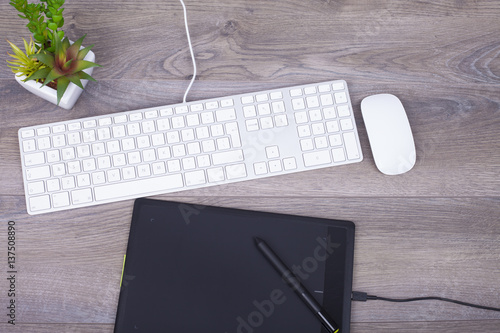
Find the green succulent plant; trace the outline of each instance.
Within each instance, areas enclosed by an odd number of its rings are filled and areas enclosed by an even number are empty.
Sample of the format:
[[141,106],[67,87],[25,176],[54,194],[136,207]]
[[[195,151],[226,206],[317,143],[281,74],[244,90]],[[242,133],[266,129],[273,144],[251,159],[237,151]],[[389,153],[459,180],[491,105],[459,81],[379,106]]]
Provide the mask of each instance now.
[[20,12],[18,16],[29,21],[26,26],[33,35],[37,47],[54,53],[54,45],[50,44],[56,33],[61,40],[64,36],[64,31],[58,30],[64,25],[63,10],[62,5],[63,6],[66,0],[42,0],[38,3],[28,3],[28,0],[11,0],[10,5]]
[[11,61],[7,60],[8,65],[7,66],[11,68],[12,72],[16,74],[19,77],[24,76],[27,78],[39,70],[46,67],[42,62],[31,56],[41,52],[41,48],[37,51],[34,43],[31,37],[29,44],[23,37],[25,53],[21,49],[11,42],[7,40],[12,49],[14,54],[6,53],[10,56],[15,59]]
[[71,82],[83,89],[81,79],[97,81],[82,70],[93,67],[102,67],[102,66],[90,61],[83,60],[93,46],[93,45],[83,48],[81,46],[85,35],[72,44],[66,36],[61,42],[57,34],[54,34],[54,39],[55,53],[43,52],[32,55],[32,57],[37,59],[47,66],[32,74],[27,80],[34,80],[43,79],[43,86],[53,81],[57,81],[57,105]]

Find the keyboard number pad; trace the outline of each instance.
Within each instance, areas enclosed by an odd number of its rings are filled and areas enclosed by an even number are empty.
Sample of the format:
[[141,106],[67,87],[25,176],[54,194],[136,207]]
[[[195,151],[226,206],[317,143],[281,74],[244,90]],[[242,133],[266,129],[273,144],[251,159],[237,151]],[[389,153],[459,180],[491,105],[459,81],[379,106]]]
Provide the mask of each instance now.
[[303,153],[303,163],[307,167],[358,160],[361,156],[358,143],[353,115],[344,83],[340,81],[329,84],[321,84],[317,86],[308,86],[301,88],[296,88],[289,91],[293,112],[293,120],[296,125],[296,129],[299,140],[299,146]]

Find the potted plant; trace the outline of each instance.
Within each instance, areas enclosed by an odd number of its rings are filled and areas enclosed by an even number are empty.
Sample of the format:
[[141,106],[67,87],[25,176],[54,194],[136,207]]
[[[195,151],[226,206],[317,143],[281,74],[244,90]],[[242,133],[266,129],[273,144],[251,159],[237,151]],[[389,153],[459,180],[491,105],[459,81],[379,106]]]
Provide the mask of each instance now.
[[20,17],[29,20],[27,26],[33,36],[29,43],[24,40],[24,52],[14,44],[8,41],[15,54],[8,54],[15,59],[7,62],[15,75],[16,80],[29,91],[45,99],[66,109],[71,109],[80,95],[89,80],[96,81],[91,76],[94,67],[101,66],[95,63],[95,56],[91,49],[93,45],[86,47],[81,47],[85,35],[73,43],[66,36],[62,28],[64,21],[62,14],[65,0],[41,0],[39,4],[29,3],[25,0],[11,0],[10,4],[20,12]]

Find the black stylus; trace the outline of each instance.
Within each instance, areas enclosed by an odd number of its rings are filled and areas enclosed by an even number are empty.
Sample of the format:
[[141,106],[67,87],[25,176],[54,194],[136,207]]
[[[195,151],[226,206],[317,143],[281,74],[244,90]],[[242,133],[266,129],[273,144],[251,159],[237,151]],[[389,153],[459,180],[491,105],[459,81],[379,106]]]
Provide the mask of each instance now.
[[266,242],[259,238],[255,237],[254,239],[257,247],[277,271],[282,278],[295,292],[299,297],[318,318],[325,328],[331,333],[335,333],[339,332],[339,327],[315,299],[307,290],[292,272],[269,246]]

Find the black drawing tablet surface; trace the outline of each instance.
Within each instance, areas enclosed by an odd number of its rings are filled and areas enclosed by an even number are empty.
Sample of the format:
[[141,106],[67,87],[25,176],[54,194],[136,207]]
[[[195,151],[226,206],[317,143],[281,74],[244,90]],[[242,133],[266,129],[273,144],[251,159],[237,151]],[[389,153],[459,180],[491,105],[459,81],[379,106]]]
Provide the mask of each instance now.
[[135,332],[210,333],[256,333],[301,332],[315,333],[326,332],[317,318],[285,282],[259,251],[254,242],[254,237],[259,237],[268,243],[336,322],[340,325],[342,333],[349,332],[350,318],[354,239],[354,226],[353,222],[196,205],[138,198],[135,202],[128,244],[115,326],[115,333]]

